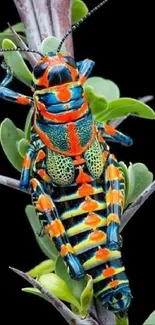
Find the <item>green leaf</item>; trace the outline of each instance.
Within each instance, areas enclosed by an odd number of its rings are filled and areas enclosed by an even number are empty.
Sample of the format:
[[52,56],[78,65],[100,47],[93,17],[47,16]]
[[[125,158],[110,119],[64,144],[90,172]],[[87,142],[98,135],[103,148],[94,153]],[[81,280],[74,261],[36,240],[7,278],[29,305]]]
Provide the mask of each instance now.
[[155,310],[154,313],[153,311],[143,325],[154,325],[155,323]]
[[[25,27],[23,23],[22,22],[18,22],[20,23],[17,23],[13,25],[12,26],[13,29],[17,32],[25,32]],[[3,31],[5,33],[10,32],[10,28],[8,28]]]
[[72,24],[74,24],[80,20],[82,18],[88,13],[88,9],[86,5],[83,1],[79,0],[73,0],[72,7]]
[[129,325],[129,322],[127,317],[121,318],[119,318],[115,316],[116,325]]
[[24,158],[27,152],[29,145],[28,141],[26,139],[22,138],[18,143],[18,146],[17,146],[19,153],[20,154],[22,158]]
[[31,205],[27,205],[25,210],[26,214],[31,226],[38,244],[41,249],[46,256],[50,259],[55,260],[58,254],[58,252],[55,247],[54,243],[51,241],[47,235],[45,235],[42,237],[38,236],[39,232],[40,234],[41,227],[38,217],[35,211],[35,208]]
[[[50,37],[45,38],[42,43],[41,46],[41,51],[45,56],[48,52],[52,52],[56,53],[57,51],[58,46],[60,42],[61,41],[57,38],[53,36],[48,36]],[[67,55],[67,52],[64,45],[63,45],[60,52],[61,53],[64,55]]]
[[132,194],[133,196],[136,181],[135,178],[135,174],[133,166],[134,165],[130,163],[130,167],[129,165],[127,172],[128,170],[128,181],[129,179],[128,186],[128,191],[126,199],[126,206],[131,202]]
[[51,260],[53,259],[49,259],[47,260],[46,260],[42,262],[38,265],[34,267],[34,268],[27,272],[30,276],[36,278],[42,274],[44,274],[49,273],[54,271],[55,267],[55,261]]
[[71,303],[77,307],[79,310],[80,306],[76,298],[75,298],[70,290],[64,280],[61,279],[58,275],[53,273],[48,273],[50,274],[41,275],[38,280],[46,289],[58,298],[64,301]]
[[[8,39],[13,42],[18,46],[18,45],[12,33],[8,31],[9,32],[4,32],[0,33],[0,47],[2,47],[2,43],[4,39]],[[20,34],[20,38],[24,41],[25,44],[27,44],[27,41],[26,37]]]
[[1,124],[0,135],[1,143],[3,150],[9,161],[19,172],[21,171],[22,167],[23,160],[18,151],[17,146],[18,141],[22,138],[21,137],[16,127],[12,121],[10,119],[6,118]]
[[80,301],[81,302],[82,312],[81,311],[82,316],[86,316],[90,307],[90,306],[92,302],[94,292],[93,291],[93,280],[91,276],[88,276],[88,279],[87,284],[85,288],[82,293]]
[[24,130],[25,138],[28,140],[30,140],[30,132],[32,124],[32,118],[34,110],[32,106],[29,111],[26,118]]
[[106,100],[103,96],[97,96],[94,91],[92,87],[88,86],[84,86],[86,96],[89,103],[90,109],[91,107],[92,114],[94,114],[95,118],[97,114],[100,114],[101,110],[104,115],[104,109],[105,111],[108,105],[108,102]]
[[138,100],[130,98],[120,98],[113,101],[109,102],[108,106],[106,110],[104,110],[104,115],[102,112],[95,114],[95,119],[100,122],[111,120],[122,116],[132,115],[135,116],[148,119],[155,119],[155,113],[149,106],[142,102]]
[[23,130],[22,130],[18,128],[17,129],[17,130],[21,139],[24,138],[24,134]]
[[[6,52],[3,54],[7,65],[11,68],[16,78],[18,79],[28,86],[31,87],[32,74],[31,73],[24,61],[21,55],[17,50],[17,52],[13,52],[9,51],[11,52]],[[7,49],[12,48],[16,48],[16,46],[12,41],[8,39],[4,39],[2,43],[2,48]]]
[[105,79],[101,77],[91,77],[87,79],[84,85],[84,87],[91,86],[89,87],[93,87],[94,92],[96,96],[102,96],[108,101],[112,101],[118,99],[120,96],[120,92],[118,87],[113,81],[106,79]]
[[42,298],[43,298],[43,295],[42,294],[38,289],[30,287],[25,287],[27,288],[22,288],[23,293],[24,292],[33,294]]
[[153,175],[143,163],[134,163],[132,167],[133,169],[135,181],[134,188],[132,194],[130,198],[130,202],[134,202],[137,197],[152,183],[153,179]]
[[83,291],[86,286],[87,282],[86,279],[82,279],[77,281],[71,278],[67,270],[67,268],[64,262],[63,261],[62,257],[59,255],[56,261],[55,268],[55,273],[66,282],[66,283],[75,297],[80,301],[80,298]]
[[129,180],[128,169],[126,165],[123,161],[120,161],[119,163],[123,172],[125,180],[125,203],[126,205],[127,196],[128,198],[129,184]]

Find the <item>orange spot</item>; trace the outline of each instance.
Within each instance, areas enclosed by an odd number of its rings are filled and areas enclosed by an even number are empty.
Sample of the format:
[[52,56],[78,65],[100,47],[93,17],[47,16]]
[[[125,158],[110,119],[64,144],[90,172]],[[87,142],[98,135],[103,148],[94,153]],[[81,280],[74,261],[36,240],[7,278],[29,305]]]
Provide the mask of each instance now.
[[76,153],[77,152],[78,154],[78,150],[79,151],[81,147],[78,132],[77,134],[76,126],[74,122],[70,122],[72,123],[67,124],[68,137],[69,147],[71,151]]
[[46,155],[43,150],[40,150],[37,155],[36,160],[36,162],[38,162],[44,159]]
[[81,158],[83,157],[77,156],[76,156],[74,161],[73,164],[75,166],[85,163],[85,159]]
[[100,241],[105,239],[106,235],[101,231],[96,230],[89,235],[90,240],[97,242],[101,242]]
[[110,254],[110,250],[109,250],[105,248],[104,249],[100,248],[99,249],[95,254],[96,259],[107,259],[108,258]]
[[65,230],[63,226],[61,221],[56,219],[56,221],[55,219],[52,223],[51,221],[51,224],[45,227],[45,231],[51,233],[49,234],[53,237],[56,237],[60,236],[64,234]]
[[112,288],[118,286],[120,282],[118,281],[120,280],[114,280],[109,283],[110,288]]
[[30,104],[30,99],[26,97],[18,97],[16,101],[17,103],[24,104]]
[[64,256],[68,253],[74,253],[74,251],[71,245],[69,244],[65,245],[62,245],[61,248],[61,255]]
[[49,69],[47,68],[44,73],[43,76],[39,79],[38,80],[37,84],[41,86],[43,86],[48,87],[49,83],[48,78],[49,73]]
[[104,143],[105,141],[101,135],[102,134],[98,133],[98,138],[99,142]]
[[57,97],[61,102],[65,102],[70,100],[71,98],[71,93],[69,89],[65,88],[64,89],[63,91],[60,89],[57,90]]
[[37,170],[39,171],[37,172],[40,177],[46,182],[48,183],[52,180],[51,179],[43,169],[39,169],[41,170]]
[[114,223],[120,224],[120,220],[118,215],[113,213],[109,214],[109,215],[107,219],[107,226],[109,226],[111,222],[116,222]]
[[108,166],[107,171],[107,177],[109,181],[111,181],[115,179],[123,179],[123,176],[120,170],[115,166],[111,164],[111,165]]
[[104,151],[103,153],[103,157],[104,161],[106,161],[109,154],[107,151]]
[[87,216],[87,217],[85,221],[85,224],[89,226],[96,227],[98,227],[96,226],[100,223],[101,219],[98,215],[92,212]]
[[90,185],[86,183],[85,184],[81,184],[83,185],[79,187],[78,191],[78,195],[81,197],[90,195],[94,194],[94,190],[91,185]]
[[39,197],[38,202],[37,200],[36,208],[41,211],[43,212],[47,210],[53,210],[54,206],[51,200],[48,196],[41,194]]
[[86,197],[84,203],[81,204],[81,209],[87,212],[91,212],[96,209],[97,209],[98,205],[98,203],[94,200],[89,197]]
[[124,203],[124,199],[123,195],[120,190],[113,189],[109,189],[108,194],[107,192],[106,199],[108,204],[118,204],[123,205]]
[[116,130],[112,127],[111,126],[106,124],[104,127],[107,134],[114,136],[116,134]]
[[81,166],[79,169],[79,174],[77,178],[76,179],[76,184],[80,184],[85,183],[93,181],[92,180],[91,176],[90,176],[84,172],[83,173],[83,169]]
[[115,273],[115,268],[111,267],[107,267],[103,272],[104,273],[102,273],[105,278],[107,278],[113,276]]
[[31,165],[31,161],[26,155],[24,159],[23,166],[24,168],[29,169]]
[[75,79],[78,75],[78,70],[68,65],[67,66],[67,67],[70,71],[71,72],[72,80],[75,81]]
[[81,84],[85,84],[83,83],[85,82],[87,78],[83,75],[81,75],[79,79],[79,81]]
[[34,179],[32,179],[31,182],[33,188],[35,191],[38,185],[38,182]]

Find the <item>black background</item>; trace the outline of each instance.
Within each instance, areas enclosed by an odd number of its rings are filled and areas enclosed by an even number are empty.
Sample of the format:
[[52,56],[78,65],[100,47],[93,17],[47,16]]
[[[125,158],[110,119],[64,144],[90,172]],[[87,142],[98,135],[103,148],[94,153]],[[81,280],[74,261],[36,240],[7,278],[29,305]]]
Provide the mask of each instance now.
[[[128,97],[137,98],[142,96],[155,94],[154,69],[154,15],[153,4],[151,0],[144,3],[140,0],[111,0],[109,4],[103,7],[79,27],[73,34],[76,60],[81,60],[88,57],[96,62],[92,75],[100,76],[113,80],[120,88],[122,97]],[[8,269],[8,265],[27,271],[45,258],[37,245],[24,212],[25,205],[30,203],[30,197],[12,189],[0,186],[0,201],[1,216],[0,269],[3,273],[0,279],[2,284],[1,299],[1,309],[6,308],[4,324],[9,321],[21,324],[24,318],[26,322],[35,321],[39,324],[43,322],[53,323],[54,318],[62,324],[65,323],[62,317],[46,302],[36,297],[21,292],[21,288],[29,285]],[[129,313],[130,325],[142,325],[144,321],[155,308],[155,303],[152,295],[155,289],[154,272],[154,206],[155,197],[154,193],[136,214],[124,230],[122,234],[123,238],[123,257],[134,298]],[[146,164],[150,171],[155,175],[154,152],[154,139],[155,121],[132,117],[127,119],[119,129],[134,138],[134,145],[130,148],[124,148],[117,145],[111,147],[119,160],[124,160],[125,164],[140,162]],[[28,111],[26,107],[7,103],[0,99],[0,122],[6,117],[11,118],[18,128],[23,128],[25,119]],[[6,0],[1,3],[0,18],[0,30],[7,28],[7,21],[13,24],[20,20],[12,0]],[[7,160],[0,147],[0,166],[1,174],[19,179],[20,175]],[[29,90],[18,82],[14,81],[12,88],[29,95]],[[97,5],[100,1],[87,0],[86,3],[90,9]],[[150,101],[150,106],[155,110],[155,101]]]

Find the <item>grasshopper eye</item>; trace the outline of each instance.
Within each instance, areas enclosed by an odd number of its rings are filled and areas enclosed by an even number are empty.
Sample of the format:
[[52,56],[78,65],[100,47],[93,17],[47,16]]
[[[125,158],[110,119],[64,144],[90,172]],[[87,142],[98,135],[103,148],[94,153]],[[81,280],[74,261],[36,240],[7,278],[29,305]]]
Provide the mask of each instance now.
[[62,59],[62,60],[72,67],[75,68],[77,68],[75,60],[71,57],[69,56],[64,56]]
[[45,62],[40,64],[36,66],[35,67],[33,73],[34,73],[34,77],[37,79],[39,79],[44,73],[48,65],[48,64],[49,63]]

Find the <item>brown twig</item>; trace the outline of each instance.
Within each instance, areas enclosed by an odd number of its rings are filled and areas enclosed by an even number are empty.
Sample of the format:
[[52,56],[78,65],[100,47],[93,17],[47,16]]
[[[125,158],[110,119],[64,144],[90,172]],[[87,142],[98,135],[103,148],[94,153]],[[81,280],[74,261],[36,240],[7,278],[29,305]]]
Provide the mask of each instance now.
[[[34,0],[14,0],[17,9],[21,19],[25,26],[28,43],[29,47],[40,51],[41,42],[48,36],[54,36],[60,39],[64,36],[71,26],[71,12],[72,0],[40,0],[42,1]],[[69,55],[73,55],[73,45],[72,36],[70,35],[67,39],[65,43],[66,49]]]
[[[21,38],[20,37],[16,32],[12,26],[11,26],[9,22],[8,25],[16,41],[16,42],[21,49],[23,50],[27,50],[28,48]],[[33,54],[29,52],[24,52],[25,56],[28,60],[32,67],[37,63],[37,60]]]

